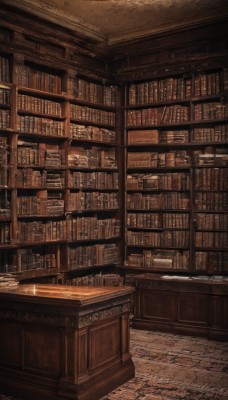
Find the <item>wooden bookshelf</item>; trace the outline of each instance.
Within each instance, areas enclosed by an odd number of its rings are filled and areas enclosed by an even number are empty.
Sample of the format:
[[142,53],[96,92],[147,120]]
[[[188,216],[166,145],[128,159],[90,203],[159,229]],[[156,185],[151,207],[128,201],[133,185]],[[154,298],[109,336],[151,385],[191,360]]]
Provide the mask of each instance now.
[[[19,280],[44,278],[50,276],[51,283],[62,273],[69,284],[69,274],[80,272],[86,274],[94,268],[99,275],[102,271],[105,280],[105,272],[114,271],[116,266],[120,264],[121,219],[119,167],[118,134],[116,127],[116,112],[118,93],[118,88],[109,83],[107,73],[105,82],[103,76],[79,75],[76,67],[69,69],[67,63],[53,67],[50,62],[42,60],[42,54],[32,58],[18,48],[16,53],[0,54],[0,159],[1,163],[0,180],[0,258],[1,272],[17,272]],[[111,274],[110,281],[114,279]]]
[[[69,285],[115,285],[128,284],[139,285],[144,273],[151,273],[140,289],[135,316],[135,326],[144,328],[165,326],[171,332],[173,322],[167,324],[167,318],[178,317],[169,307],[173,302],[181,309],[183,332],[204,334],[213,325],[212,337],[227,338],[227,277],[228,273],[227,212],[228,200],[227,191],[228,95],[227,16],[190,27],[121,43],[112,44],[105,50],[101,43],[65,28],[21,12],[3,4],[0,13],[0,267],[0,273],[12,273],[15,279],[33,283],[65,283]],[[147,307],[153,321],[143,322],[140,316],[146,317]],[[184,277],[190,283],[190,287],[177,283]],[[156,274],[167,276],[157,280]],[[176,291],[173,296],[168,289]],[[147,289],[151,292],[147,298]]]
[[127,83],[125,100],[126,120],[125,133],[126,155],[126,196],[125,200],[126,210],[126,247],[125,266],[127,270],[174,273],[197,274],[203,273],[227,275],[228,270],[227,233],[227,209],[228,155],[227,151],[228,133],[227,69],[222,67],[214,70],[210,69],[182,75],[173,74],[168,77],[159,77],[141,82],[136,81]]
[[227,152],[228,108],[227,104],[228,80],[226,20],[209,22],[205,25],[118,45],[111,47],[109,55],[91,40],[76,36],[69,31],[41,20],[35,21],[28,13],[23,15],[4,5],[0,12],[1,27],[0,78],[0,264],[3,271],[20,272],[22,277],[30,276],[37,277],[56,270],[56,275],[70,272],[94,267],[97,273],[109,270],[115,264],[121,272],[139,270],[175,272],[194,274],[227,274]]

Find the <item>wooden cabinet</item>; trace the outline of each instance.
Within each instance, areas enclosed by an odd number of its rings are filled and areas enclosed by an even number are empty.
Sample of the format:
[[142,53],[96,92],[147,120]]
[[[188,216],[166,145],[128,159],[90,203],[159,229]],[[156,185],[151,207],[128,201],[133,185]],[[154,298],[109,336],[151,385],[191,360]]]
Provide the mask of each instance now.
[[169,331],[175,333],[205,336],[209,338],[227,340],[228,336],[227,324],[228,312],[227,304],[228,298],[228,286],[227,281],[218,281],[210,279],[205,280],[183,277],[166,277],[156,274],[146,273],[132,277],[136,285],[135,300],[135,309],[133,323],[133,328]]
[[1,343],[0,356],[0,380],[1,392],[17,396],[21,396],[25,399],[33,398],[37,400],[46,399],[59,399],[96,400],[107,394],[115,388],[134,376],[134,365],[131,358],[129,347],[129,318],[133,289],[124,287],[116,288],[67,287],[63,285],[20,285],[17,290],[10,292],[0,292],[0,339]]

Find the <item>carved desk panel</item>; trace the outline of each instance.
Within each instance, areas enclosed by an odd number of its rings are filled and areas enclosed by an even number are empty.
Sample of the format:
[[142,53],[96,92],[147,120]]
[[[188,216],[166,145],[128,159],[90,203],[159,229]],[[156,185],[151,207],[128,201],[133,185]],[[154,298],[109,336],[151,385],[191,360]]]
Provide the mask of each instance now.
[[129,317],[132,300],[133,288],[121,287],[106,288],[96,287],[72,287],[60,285],[38,285],[21,285],[14,291],[0,291],[0,384],[2,393],[20,396],[24,399],[45,400],[51,399],[60,400],[97,400],[118,386],[134,376],[134,367],[129,350]]

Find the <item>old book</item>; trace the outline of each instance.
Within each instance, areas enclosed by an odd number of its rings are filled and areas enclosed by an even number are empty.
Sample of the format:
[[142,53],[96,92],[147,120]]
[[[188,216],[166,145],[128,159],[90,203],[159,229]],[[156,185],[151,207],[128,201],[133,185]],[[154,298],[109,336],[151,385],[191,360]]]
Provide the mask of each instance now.
[[155,144],[159,142],[159,131],[156,129],[152,130],[129,130],[128,133],[128,144],[151,144],[155,143]]

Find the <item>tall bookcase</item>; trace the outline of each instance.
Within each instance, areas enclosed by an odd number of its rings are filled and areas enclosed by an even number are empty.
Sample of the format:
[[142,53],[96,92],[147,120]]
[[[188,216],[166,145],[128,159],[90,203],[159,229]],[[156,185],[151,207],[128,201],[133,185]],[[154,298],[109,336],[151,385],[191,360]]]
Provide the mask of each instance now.
[[228,86],[227,68],[211,68],[188,74],[172,74],[148,80],[131,82],[126,85],[126,124],[125,128],[126,180],[126,235],[125,270],[131,272],[151,272],[189,274],[194,276],[201,275],[228,275],[228,237],[227,233],[228,183],[228,106],[227,102]]
[[72,276],[104,271],[111,272],[115,266],[122,273],[143,271],[200,275],[227,275],[227,138],[228,122],[227,99],[228,90],[227,53],[227,38],[223,30],[226,21],[184,31],[185,35],[178,32],[112,47],[109,54],[89,40],[73,36],[71,31],[18,12],[4,5],[0,11],[1,26],[0,33],[1,52],[0,58],[0,262],[2,272],[19,272],[23,278],[39,278],[49,276]]
[[117,87],[104,82],[103,78],[93,78],[77,74],[75,69],[52,67],[50,63],[34,60],[21,54],[0,54],[0,160],[1,164],[0,179],[0,258],[1,272],[18,272],[20,279],[34,279],[49,276],[64,276],[64,281],[71,275],[105,272],[120,264],[120,247],[121,219],[119,171],[121,158],[117,148],[119,140],[116,130],[116,106],[119,96]]

